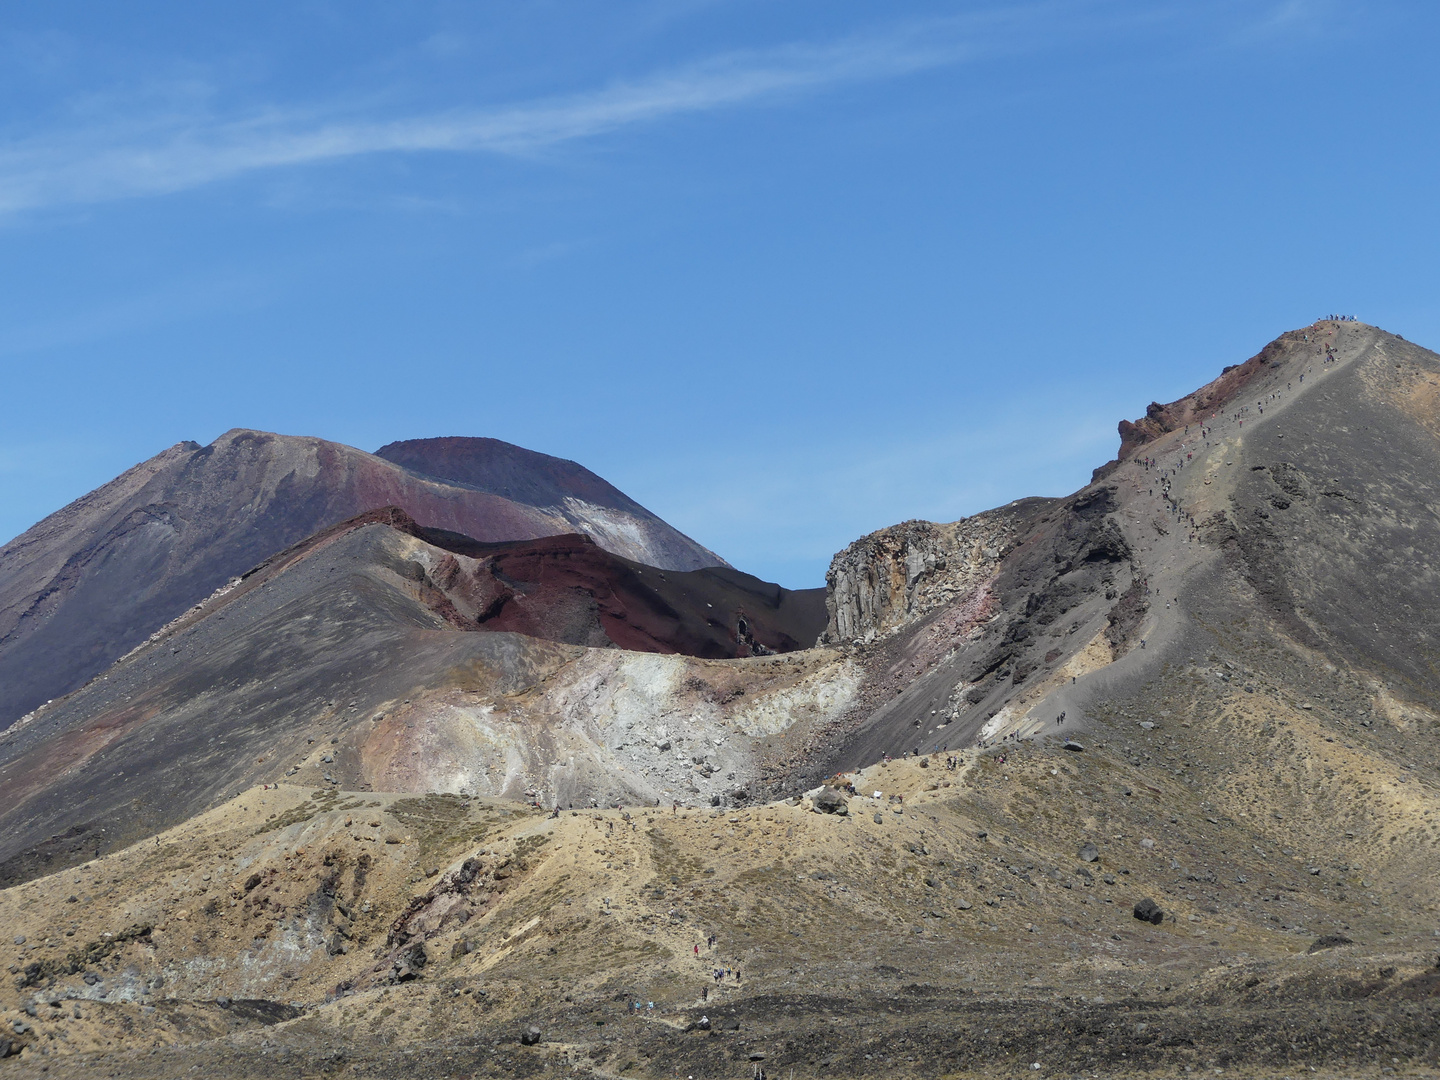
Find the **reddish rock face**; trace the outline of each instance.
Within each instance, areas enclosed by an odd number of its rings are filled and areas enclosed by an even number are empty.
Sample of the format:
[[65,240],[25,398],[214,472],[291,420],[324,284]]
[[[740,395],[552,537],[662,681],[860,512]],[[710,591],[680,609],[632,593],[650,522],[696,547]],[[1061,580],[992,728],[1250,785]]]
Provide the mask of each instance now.
[[412,535],[467,558],[465,564],[450,558],[429,575],[436,589],[444,593],[460,628],[515,632],[564,643],[728,659],[811,647],[825,625],[824,589],[790,591],[724,566],[685,572],[642,566],[609,553],[584,536],[568,535],[490,545],[433,529],[415,528]]
[[[580,466],[490,440],[429,440],[386,448],[426,466],[427,476],[382,457],[323,440],[234,429],[204,448],[193,442],[177,444],[61,510],[0,549],[0,728],[44,702],[73,690],[226,582],[318,531],[378,507],[397,506],[421,523],[489,542],[581,532],[632,560],[680,570],[724,563]],[[434,461],[420,453],[433,441],[449,448]],[[469,477],[474,483],[434,477],[436,470]],[[508,486],[513,498],[484,488],[486,477],[493,487]]]
[[1121,420],[1117,426],[1122,443],[1116,460],[1125,461],[1141,447],[1167,433],[1191,424],[1205,423],[1233,403],[1250,383],[1268,367],[1282,363],[1289,348],[1299,343],[1302,330],[1284,335],[1268,344],[1261,352],[1243,363],[1225,368],[1221,375],[1196,391],[1168,404],[1152,403],[1147,407],[1146,416],[1135,421]]

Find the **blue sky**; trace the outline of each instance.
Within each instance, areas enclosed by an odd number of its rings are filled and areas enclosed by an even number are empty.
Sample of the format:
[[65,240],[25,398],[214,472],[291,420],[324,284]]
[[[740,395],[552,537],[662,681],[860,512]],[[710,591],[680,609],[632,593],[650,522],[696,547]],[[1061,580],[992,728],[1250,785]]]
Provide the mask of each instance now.
[[1440,343],[1440,266],[1436,259],[1440,5],[1392,0],[1227,0],[873,4],[845,0],[471,3],[55,3],[0,13],[0,540],[182,438],[206,442],[234,426],[322,436],[372,450],[393,439],[452,434],[490,435],[582,462],[742,568],[794,587],[820,584],[831,554],[862,533],[908,518],[954,519],[1025,495],[1069,493],[1116,450],[1115,421],[1187,392],[1284,331],[1330,312],[1350,312],[1429,346]]

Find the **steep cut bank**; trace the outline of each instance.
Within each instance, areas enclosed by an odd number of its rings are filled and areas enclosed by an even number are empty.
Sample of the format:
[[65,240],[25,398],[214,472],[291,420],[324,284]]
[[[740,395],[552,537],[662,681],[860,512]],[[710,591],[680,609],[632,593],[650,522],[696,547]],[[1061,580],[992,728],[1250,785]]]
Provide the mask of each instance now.
[[[47,518],[0,549],[0,726],[74,689],[213,591],[288,546],[329,526],[378,507],[399,506],[420,523],[489,542],[581,532],[626,558],[664,569],[689,570],[724,562],[577,466],[484,439],[487,455],[459,455],[470,463],[504,459],[515,498],[419,474],[393,462],[337,443],[236,429],[207,446],[179,443]],[[564,508],[550,505],[551,496],[572,500]],[[545,505],[526,502],[527,495],[545,499]]]

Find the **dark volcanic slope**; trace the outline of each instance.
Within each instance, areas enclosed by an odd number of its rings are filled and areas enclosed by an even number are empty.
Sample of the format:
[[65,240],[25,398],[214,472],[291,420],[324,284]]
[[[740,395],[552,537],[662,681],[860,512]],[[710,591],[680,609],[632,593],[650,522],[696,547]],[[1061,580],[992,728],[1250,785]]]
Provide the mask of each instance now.
[[568,498],[582,499],[597,506],[634,512],[641,510],[639,505],[594,473],[575,462],[531,451],[495,439],[475,437],[443,437],[392,442],[375,451],[376,456],[392,461],[416,473],[461,484],[535,506],[559,506]]
[[603,548],[648,565],[674,569],[691,569],[728,563],[680,533],[599,476],[575,462],[532,451],[496,439],[472,437],[447,437],[394,442],[376,450],[376,456],[400,465],[414,473],[471,488],[551,512],[573,523],[576,531],[590,536]]
[[[398,506],[424,524],[493,542],[585,531],[602,546],[641,563],[686,570],[722,562],[579,467],[486,440],[493,460],[502,461],[516,498],[417,474],[393,462],[326,440],[235,430],[208,446],[180,443],[59,511],[0,549],[0,727],[82,684],[163,625],[231,579],[319,530],[381,506]],[[542,493],[544,501],[572,489],[576,500],[562,510],[526,503],[524,493]],[[527,481],[524,469],[533,466],[539,475]],[[582,501],[606,496],[603,505]]]

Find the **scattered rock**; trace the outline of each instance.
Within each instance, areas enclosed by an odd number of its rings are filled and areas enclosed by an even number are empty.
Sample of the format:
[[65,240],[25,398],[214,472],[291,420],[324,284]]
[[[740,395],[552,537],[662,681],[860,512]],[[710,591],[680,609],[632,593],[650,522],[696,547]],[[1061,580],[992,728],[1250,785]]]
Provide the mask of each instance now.
[[1153,925],[1160,925],[1164,919],[1164,912],[1153,899],[1145,898],[1135,904],[1133,910],[1133,917],[1138,920],[1147,922]]
[[707,1031],[711,1030],[711,1022],[707,1016],[702,1016],[696,1025],[698,1030]]
[[392,981],[399,983],[413,980],[420,977],[420,973],[428,961],[428,957],[423,943],[418,942],[403,950],[396,958],[393,967]]
[[962,911],[969,910],[974,906],[967,900],[962,899],[957,902],[957,908]]
[[816,810],[823,813],[844,815],[848,813],[848,799],[843,792],[831,787],[826,787],[814,796],[813,801]]
[[1064,743],[1063,748],[1065,751],[1076,752],[1082,752],[1086,749],[1083,745],[1073,740],[1068,740]]
[[1337,934],[1319,936],[1307,950],[1307,954],[1311,954],[1340,946],[1354,944],[1353,940],[1343,935]]
[[527,1046],[537,1045],[542,1040],[542,1031],[537,1027],[531,1026],[526,1031],[521,1034],[520,1039],[521,1044]]
[[873,819],[876,824],[883,824],[884,820],[883,816],[879,811],[873,814]]
[[215,1003],[220,1009],[229,1009],[232,1003],[230,998],[225,996],[215,998]]
[[1086,842],[1079,850],[1078,857],[1082,862],[1091,863],[1098,861],[1099,857],[1099,851],[1096,845],[1092,842]]
[[257,872],[250,875],[244,883],[244,891],[248,893],[258,886],[262,880],[261,875]]
[[14,938],[14,945],[23,945],[26,943],[27,939],[25,935],[16,935]]

